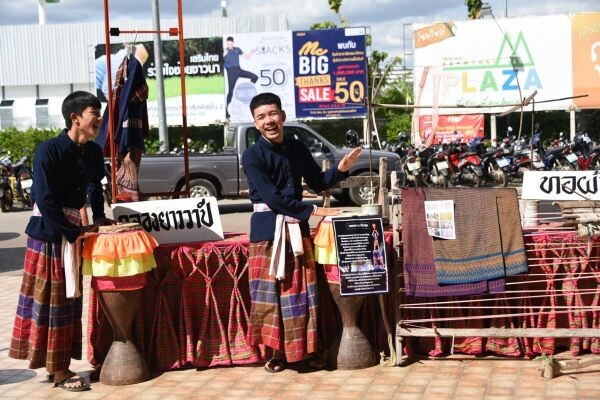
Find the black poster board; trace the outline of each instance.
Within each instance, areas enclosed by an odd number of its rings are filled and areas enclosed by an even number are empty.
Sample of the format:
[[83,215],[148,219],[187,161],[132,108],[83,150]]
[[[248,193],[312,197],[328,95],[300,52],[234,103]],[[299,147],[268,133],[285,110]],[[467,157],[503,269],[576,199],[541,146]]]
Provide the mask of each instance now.
[[389,292],[388,270],[383,232],[382,218],[355,217],[351,218],[344,217],[332,219],[336,243],[337,256],[340,275],[340,292],[341,296],[350,295],[360,295],[385,293]]

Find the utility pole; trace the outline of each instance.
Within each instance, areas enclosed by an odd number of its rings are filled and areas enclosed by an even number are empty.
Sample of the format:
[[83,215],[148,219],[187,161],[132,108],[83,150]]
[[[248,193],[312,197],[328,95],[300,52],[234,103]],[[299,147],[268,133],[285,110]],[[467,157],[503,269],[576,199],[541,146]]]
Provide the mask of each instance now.
[[[162,49],[162,41],[159,33],[154,33],[153,44],[154,42],[154,61],[156,73],[157,96],[159,124],[158,128],[159,132],[160,152],[169,152],[169,141],[166,117],[163,70]],[[153,26],[153,30],[160,31],[159,0],[152,0],[152,12],[153,16],[152,20]]]
[[39,0],[38,5],[38,15],[39,25],[41,26],[45,25],[47,21],[46,8],[46,0]]
[[227,13],[226,4],[226,0],[221,0],[222,13],[222,17],[228,17]]

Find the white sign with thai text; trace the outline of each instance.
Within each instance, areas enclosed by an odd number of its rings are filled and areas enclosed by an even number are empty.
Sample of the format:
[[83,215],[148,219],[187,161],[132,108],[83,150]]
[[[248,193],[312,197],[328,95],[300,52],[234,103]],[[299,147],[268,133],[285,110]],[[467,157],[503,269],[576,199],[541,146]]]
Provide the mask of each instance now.
[[219,240],[224,238],[222,226],[217,202],[214,197],[162,200],[112,204],[114,219],[119,222],[137,222],[161,244]]
[[600,171],[528,171],[524,173],[522,193],[522,199],[541,200],[600,200],[599,186],[600,180]]

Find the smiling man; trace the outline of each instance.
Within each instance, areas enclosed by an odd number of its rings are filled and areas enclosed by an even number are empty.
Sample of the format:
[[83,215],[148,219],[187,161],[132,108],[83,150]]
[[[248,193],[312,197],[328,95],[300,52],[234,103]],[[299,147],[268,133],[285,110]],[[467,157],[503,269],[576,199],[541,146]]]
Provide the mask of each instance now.
[[[9,356],[13,358],[29,360],[29,368],[34,369],[45,367],[54,386],[71,391],[89,390],[88,383],[69,369],[71,358],[81,359],[82,337],[81,317],[82,313],[81,286],[81,276],[76,277],[74,295],[67,290],[64,258],[62,253],[67,245],[86,233],[97,230],[98,225],[113,223],[105,217],[101,181],[103,174],[103,156],[100,146],[89,140],[96,137],[100,124],[100,101],[90,93],[79,91],[68,95],[62,103],[62,113],[67,127],[58,136],[38,145],[34,158],[34,172],[33,195],[35,203],[32,215],[25,231],[28,235],[24,266],[23,279]],[[94,225],[81,226],[80,210],[85,204],[87,192],[93,212]]]
[[361,148],[356,148],[342,159],[339,164],[323,173],[309,151],[300,141],[284,137],[283,126],[286,116],[278,96],[271,93],[262,93],[251,99],[250,108],[255,124],[261,135],[257,143],[243,153],[242,162],[249,186],[249,196],[253,204],[254,212],[251,218],[249,255],[248,261],[251,298],[251,312],[248,330],[248,339],[251,345],[263,344],[273,349],[273,357],[265,366],[266,372],[279,372],[285,369],[286,362],[306,361],[310,368],[325,368],[325,363],[312,356],[317,351],[317,275],[309,229],[308,220],[311,216],[338,215],[341,209],[322,208],[302,202],[302,177],[315,192],[321,192],[349,175],[348,171],[360,156]]

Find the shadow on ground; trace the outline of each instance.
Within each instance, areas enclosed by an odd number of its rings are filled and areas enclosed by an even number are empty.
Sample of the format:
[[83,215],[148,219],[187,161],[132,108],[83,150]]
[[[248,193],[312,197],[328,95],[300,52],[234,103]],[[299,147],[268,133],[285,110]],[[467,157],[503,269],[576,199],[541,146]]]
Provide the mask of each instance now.
[[22,269],[26,247],[18,247],[16,248],[4,248],[0,249],[0,273],[4,272],[15,271],[19,271]]
[[36,372],[28,369],[0,369],[0,385],[4,385],[9,384],[23,382],[28,380],[36,376]]

